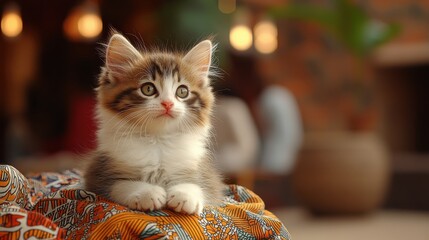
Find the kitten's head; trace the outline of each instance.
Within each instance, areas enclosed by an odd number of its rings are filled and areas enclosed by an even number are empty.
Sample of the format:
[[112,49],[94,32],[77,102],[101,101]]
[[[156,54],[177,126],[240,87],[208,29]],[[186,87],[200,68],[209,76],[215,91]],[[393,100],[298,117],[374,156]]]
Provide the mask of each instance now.
[[107,45],[105,64],[99,79],[99,87],[97,88],[98,98],[99,119],[102,123],[110,121],[112,117],[121,122],[115,125],[128,125],[128,131],[138,132],[145,134],[170,133],[192,131],[196,129],[208,129],[210,125],[210,116],[214,100],[209,78],[212,50],[212,43],[208,40],[202,41],[185,54],[181,54],[158,51],[153,52],[137,50],[126,38],[119,34],[113,34]]

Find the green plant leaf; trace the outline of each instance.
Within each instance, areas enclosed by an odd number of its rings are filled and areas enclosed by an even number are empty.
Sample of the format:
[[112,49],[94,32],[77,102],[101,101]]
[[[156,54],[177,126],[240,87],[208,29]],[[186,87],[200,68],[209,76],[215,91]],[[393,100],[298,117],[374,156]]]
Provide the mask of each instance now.
[[291,19],[314,22],[319,24],[330,32],[353,53],[358,56],[362,57],[368,54],[380,45],[388,41],[397,35],[400,31],[399,25],[395,24],[387,24],[373,19],[359,6],[348,0],[335,0],[333,6],[329,7],[323,7],[306,4],[289,4],[285,6],[271,9],[269,12],[273,18],[282,18]]

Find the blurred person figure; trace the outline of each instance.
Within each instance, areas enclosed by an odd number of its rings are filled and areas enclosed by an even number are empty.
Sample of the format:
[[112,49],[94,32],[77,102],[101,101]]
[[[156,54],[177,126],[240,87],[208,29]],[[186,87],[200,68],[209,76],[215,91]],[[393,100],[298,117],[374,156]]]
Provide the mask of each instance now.
[[215,150],[215,155],[222,170],[228,173],[239,173],[254,168],[259,152],[260,143],[257,129],[251,114],[245,102],[242,100],[236,97],[223,96],[218,98],[213,120],[214,124]]
[[284,173],[288,174],[292,171],[303,137],[303,129],[299,111],[294,96],[285,88],[281,86],[272,85],[265,88],[262,92],[259,99],[261,118],[264,123],[264,132],[262,139],[261,166],[263,170],[278,173]]
[[266,79],[261,76],[258,70],[261,67],[257,65],[255,58],[231,54],[230,57],[232,67],[227,88],[231,87],[233,92],[247,103],[260,134],[260,153],[256,156],[258,158],[258,168],[263,172],[281,174],[289,174],[292,170],[299,150],[302,142],[303,134],[303,128],[300,114],[295,97],[288,89],[280,84],[273,83],[271,79]]

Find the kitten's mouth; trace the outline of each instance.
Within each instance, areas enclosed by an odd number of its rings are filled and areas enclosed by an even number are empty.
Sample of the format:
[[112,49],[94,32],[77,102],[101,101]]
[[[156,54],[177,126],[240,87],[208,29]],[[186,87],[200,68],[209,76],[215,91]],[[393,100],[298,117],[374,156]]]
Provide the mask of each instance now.
[[174,118],[174,116],[170,113],[172,112],[167,111],[159,115],[158,116],[157,118],[165,117],[170,118]]

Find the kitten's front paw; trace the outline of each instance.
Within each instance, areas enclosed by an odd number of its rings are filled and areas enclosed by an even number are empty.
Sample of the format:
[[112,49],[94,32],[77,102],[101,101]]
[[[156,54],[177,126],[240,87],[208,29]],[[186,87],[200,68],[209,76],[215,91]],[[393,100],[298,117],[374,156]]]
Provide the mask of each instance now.
[[132,209],[136,210],[149,211],[158,210],[162,208],[166,205],[166,191],[161,187],[155,185],[147,184],[143,186],[135,192],[130,194],[126,200],[126,206]]
[[177,212],[183,212],[189,214],[200,214],[204,206],[204,198],[202,190],[200,187],[194,184],[178,184],[168,189],[167,200],[167,204],[168,208],[172,209]]

